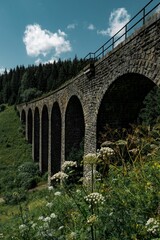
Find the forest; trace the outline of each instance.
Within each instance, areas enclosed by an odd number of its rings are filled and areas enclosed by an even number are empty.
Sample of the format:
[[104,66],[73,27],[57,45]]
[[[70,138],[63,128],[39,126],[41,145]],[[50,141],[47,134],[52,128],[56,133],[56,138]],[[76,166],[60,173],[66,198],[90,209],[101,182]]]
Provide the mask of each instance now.
[[71,59],[62,61],[61,59],[52,63],[42,64],[41,63],[37,66],[33,65],[26,67],[22,66],[18,66],[15,68],[8,71],[7,70],[2,74],[0,76],[0,104],[7,103],[10,105],[18,104],[29,101],[35,98],[39,97],[43,94],[54,90],[68,80],[76,76],[85,65],[87,60],[78,59],[76,55],[72,61]]

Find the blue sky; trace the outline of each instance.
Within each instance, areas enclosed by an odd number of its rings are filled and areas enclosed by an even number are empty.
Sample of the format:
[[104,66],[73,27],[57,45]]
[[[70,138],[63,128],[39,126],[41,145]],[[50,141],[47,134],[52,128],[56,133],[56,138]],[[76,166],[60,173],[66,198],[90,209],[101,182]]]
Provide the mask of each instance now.
[[[145,5],[150,1],[148,0],[67,0],[0,0],[0,73],[4,68],[8,69],[16,67],[18,65],[22,65],[26,66],[34,64],[51,62],[60,58],[65,59],[74,58],[75,54],[81,59],[91,51],[93,52],[109,39],[114,33],[132,17]],[[156,4],[160,1],[154,0]]]

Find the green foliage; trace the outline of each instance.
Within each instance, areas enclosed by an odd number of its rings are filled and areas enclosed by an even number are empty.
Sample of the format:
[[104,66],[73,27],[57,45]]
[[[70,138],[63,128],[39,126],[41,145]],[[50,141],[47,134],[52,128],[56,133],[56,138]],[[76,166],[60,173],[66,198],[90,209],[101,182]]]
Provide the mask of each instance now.
[[77,75],[87,62],[79,58],[78,60],[76,56],[75,59],[62,61],[60,60],[57,62],[45,64],[39,64],[39,66],[28,66],[26,69],[24,66],[18,67],[17,65],[16,69],[11,69],[9,72],[5,71],[5,73],[0,76],[0,103],[7,103],[10,105],[17,104],[23,102],[29,101],[36,97],[39,97],[42,93],[45,93],[55,89],[68,80]]
[[24,163],[18,167],[18,173],[15,180],[16,181],[16,185],[20,188],[29,189],[33,188],[37,186],[37,183],[39,175],[38,164],[37,164],[33,162],[26,162]]
[[6,107],[4,104],[1,104],[0,107],[0,112],[4,111]]
[[5,194],[3,196],[5,203],[5,204],[12,205],[18,204],[19,202],[24,201],[27,199],[26,193],[24,189],[22,188],[17,188],[19,189],[15,189],[10,191],[5,192]]
[[25,90],[24,90],[22,94],[20,96],[21,102],[27,102],[35,98],[37,98],[41,96],[42,94],[43,93],[35,88],[29,88]]
[[80,144],[79,149],[78,149],[74,147],[71,150],[68,157],[67,156],[67,160],[76,162],[77,164],[76,168],[74,167],[68,170],[70,171],[69,178],[66,180],[67,184],[73,184],[78,183],[78,182],[83,175],[83,163],[82,163],[84,152],[84,140],[82,140],[82,142]]
[[[19,118],[16,112],[13,107],[6,106],[5,110],[2,112],[0,112],[0,177],[0,197],[15,191],[18,187],[21,188],[30,188],[37,183],[37,175],[38,177],[37,167],[32,161],[31,147],[26,141],[24,137],[23,131],[20,131],[20,126],[21,126]],[[19,168],[22,174],[20,177],[20,173]]]
[[147,125],[151,125],[151,126],[155,124],[157,119],[160,115],[160,88],[156,86],[156,87],[153,88],[145,98],[144,101],[144,107],[145,108],[141,109],[139,116],[140,121]]

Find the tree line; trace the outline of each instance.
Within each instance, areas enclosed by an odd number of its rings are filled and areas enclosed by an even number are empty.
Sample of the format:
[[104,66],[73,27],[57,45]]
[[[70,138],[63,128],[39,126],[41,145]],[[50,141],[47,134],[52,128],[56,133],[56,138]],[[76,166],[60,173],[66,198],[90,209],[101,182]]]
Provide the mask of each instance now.
[[82,59],[78,59],[75,55],[75,57],[72,61],[71,59],[62,61],[60,58],[57,62],[49,63],[45,64],[33,65],[26,67],[22,66],[18,66],[15,68],[4,72],[0,77],[0,104],[7,103],[10,105],[24,103],[22,102],[27,102],[37,97],[39,97],[43,94],[54,90],[62,84],[73,77],[76,76],[85,65],[87,60]]

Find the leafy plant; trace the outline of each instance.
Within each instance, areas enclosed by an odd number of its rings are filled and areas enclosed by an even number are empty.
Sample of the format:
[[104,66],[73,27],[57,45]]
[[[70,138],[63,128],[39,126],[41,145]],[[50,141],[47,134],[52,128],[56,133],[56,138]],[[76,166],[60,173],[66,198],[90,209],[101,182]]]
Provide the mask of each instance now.
[[144,102],[144,108],[141,109],[139,116],[139,120],[143,122],[144,124],[153,126],[156,122],[157,119],[160,115],[160,104],[159,106],[160,100],[160,88],[156,86],[149,92],[149,94],[145,97]]

